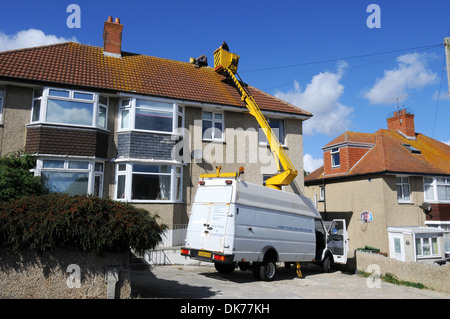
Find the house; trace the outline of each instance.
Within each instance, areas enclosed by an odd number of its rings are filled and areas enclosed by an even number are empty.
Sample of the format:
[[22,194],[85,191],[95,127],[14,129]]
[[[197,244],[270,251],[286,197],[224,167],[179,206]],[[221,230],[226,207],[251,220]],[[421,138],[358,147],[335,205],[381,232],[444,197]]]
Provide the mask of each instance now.
[[[415,131],[414,114],[404,107],[391,115],[387,120],[387,129],[381,129],[374,133],[345,132],[323,147],[324,165],[305,178],[305,193],[312,199],[325,219],[343,218],[347,221],[350,255],[355,249],[367,246],[375,247],[395,258],[403,260],[410,255],[408,260],[425,261],[435,258],[441,258],[450,252],[450,146]],[[407,253],[411,249],[416,253]]]
[[[255,120],[248,111],[232,81],[214,71],[212,67],[197,68],[194,64],[122,51],[122,37],[123,25],[110,17],[104,24],[103,48],[71,42],[0,52],[0,156],[18,151],[32,154],[36,159],[35,175],[41,176],[52,190],[74,194],[90,194],[130,202],[158,214],[167,225],[187,224],[189,210],[198,182],[199,174],[216,172],[216,166],[222,166],[222,171],[238,171],[241,166],[245,167],[244,180],[262,185],[268,175],[276,173],[276,165]],[[249,85],[250,90],[262,111],[269,119],[297,169],[302,170],[302,122],[313,115]],[[303,191],[303,177],[300,173],[291,187],[285,187],[286,191]]]

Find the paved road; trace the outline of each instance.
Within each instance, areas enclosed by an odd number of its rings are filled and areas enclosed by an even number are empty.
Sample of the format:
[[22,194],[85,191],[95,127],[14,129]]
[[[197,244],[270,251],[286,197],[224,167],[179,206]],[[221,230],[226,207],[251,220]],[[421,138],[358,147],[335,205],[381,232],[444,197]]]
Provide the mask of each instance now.
[[325,299],[450,299],[450,294],[429,290],[391,284],[381,281],[379,288],[370,288],[367,283],[367,279],[357,275],[345,273],[338,270],[323,274],[317,265],[307,265],[302,267],[304,278],[297,277],[294,269],[286,269],[282,266],[277,268],[277,276],[273,282],[256,281],[251,271],[243,271],[237,270],[230,275],[224,275],[217,272],[213,266],[182,266],[172,265],[152,267],[148,270],[133,270],[131,274],[132,288],[132,294],[141,298],[171,298],[194,299]]

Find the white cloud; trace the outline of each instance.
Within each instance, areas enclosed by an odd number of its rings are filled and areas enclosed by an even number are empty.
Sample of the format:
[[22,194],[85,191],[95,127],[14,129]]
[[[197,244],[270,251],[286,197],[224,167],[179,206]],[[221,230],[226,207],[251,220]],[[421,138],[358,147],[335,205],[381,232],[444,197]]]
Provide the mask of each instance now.
[[450,146],[450,140],[446,141],[444,141],[442,142]]
[[312,113],[313,117],[304,122],[303,131],[305,135],[312,135],[319,133],[332,136],[344,132],[352,124],[350,119],[353,109],[340,103],[339,98],[344,94],[344,87],[340,82],[347,64],[344,62],[340,64],[336,73],[324,72],[315,75],[305,89],[302,91],[298,83],[295,81],[295,89],[286,93],[281,92],[277,92],[275,96],[306,110]]
[[317,159],[313,158],[310,154],[305,154],[303,157],[303,167],[305,171],[310,173],[314,171],[323,165],[323,158],[319,158]]
[[62,37],[58,37],[54,35],[46,35],[43,31],[35,29],[30,29],[28,30],[23,30],[18,32],[14,35],[10,35],[0,32],[0,51],[4,51],[24,48],[44,45],[48,45],[63,42],[69,42],[67,41],[77,42],[75,37],[68,39]]
[[412,53],[403,55],[397,58],[398,65],[396,68],[389,70],[385,70],[383,78],[377,80],[374,86],[367,91],[363,92],[363,96],[369,100],[373,104],[392,104],[393,99],[407,96],[409,89],[420,89],[435,82],[437,75],[427,68],[426,61],[429,56],[424,54]]

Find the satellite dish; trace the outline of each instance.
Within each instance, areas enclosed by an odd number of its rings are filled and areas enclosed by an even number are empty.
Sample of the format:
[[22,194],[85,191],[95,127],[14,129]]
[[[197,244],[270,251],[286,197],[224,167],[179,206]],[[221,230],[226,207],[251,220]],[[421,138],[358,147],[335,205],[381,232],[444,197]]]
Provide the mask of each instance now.
[[423,202],[421,206],[420,204],[420,208],[421,208],[426,212],[424,213],[428,213],[431,212],[432,208],[430,203],[426,202],[424,202],[424,204]]
[[191,157],[194,159],[202,159],[203,155],[203,153],[201,149],[194,149],[191,154]]

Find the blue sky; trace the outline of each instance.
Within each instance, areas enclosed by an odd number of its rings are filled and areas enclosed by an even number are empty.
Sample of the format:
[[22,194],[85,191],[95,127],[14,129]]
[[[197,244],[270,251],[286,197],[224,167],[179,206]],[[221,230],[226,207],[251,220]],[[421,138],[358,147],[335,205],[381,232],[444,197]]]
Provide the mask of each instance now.
[[[196,2],[181,0],[149,1],[3,1],[0,13],[0,50],[71,40],[96,46],[102,46],[103,23],[108,16],[119,17],[124,26],[122,50],[131,52],[183,61],[206,54],[211,65],[214,51],[225,39],[231,51],[240,55],[239,73],[244,81],[313,113],[314,117],[304,123],[304,139],[305,169],[312,170],[321,164],[323,146],[346,130],[371,133],[387,127],[386,116],[396,109],[397,101],[414,112],[416,131],[450,144],[450,99],[447,93],[449,89],[445,67],[444,46],[439,46],[450,33],[450,0],[388,0],[245,1],[202,1]],[[80,6],[81,28],[69,28],[66,21],[72,12],[67,12],[68,5],[73,3]],[[366,20],[374,11],[366,12],[371,3],[379,6],[380,28],[369,28]]]

